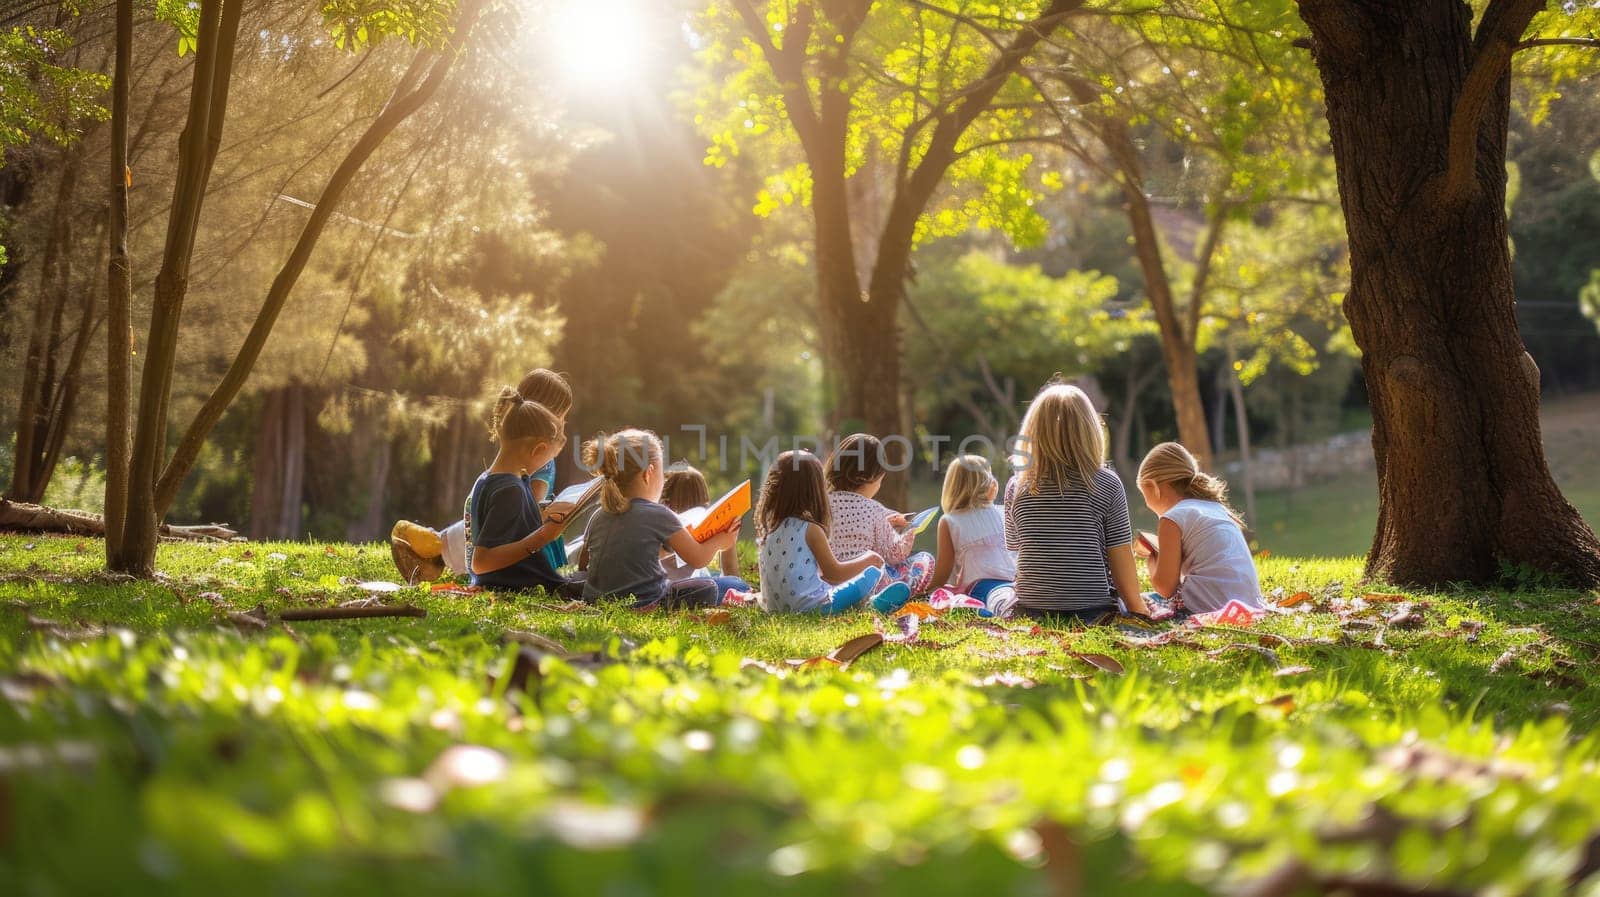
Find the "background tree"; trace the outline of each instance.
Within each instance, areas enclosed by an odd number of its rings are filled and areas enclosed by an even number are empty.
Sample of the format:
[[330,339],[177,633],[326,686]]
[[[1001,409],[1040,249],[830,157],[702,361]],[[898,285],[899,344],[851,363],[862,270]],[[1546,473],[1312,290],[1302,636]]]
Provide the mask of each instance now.
[[[1016,73],[1049,33],[1059,27],[1082,0],[1002,3],[973,20],[958,5],[929,2],[892,4],[858,0],[802,0],[792,3],[734,0],[713,6],[704,26],[717,40],[705,54],[716,83],[702,102],[701,124],[714,141],[709,160],[718,164],[753,140],[799,160],[772,179],[757,209],[798,201],[811,209],[818,307],[836,421],[886,435],[909,430],[902,413],[898,315],[917,240],[985,218],[1022,232],[1039,224],[1026,210],[1027,191],[1020,186],[1028,159],[1009,155],[990,135],[1013,131],[1024,123],[1013,94],[1030,94]],[[935,196],[946,177],[983,183],[989,201],[935,208]],[[885,486],[885,500],[895,505],[904,501],[904,484],[898,476]]]
[[1452,0],[1418,0],[1399,6],[1376,6],[1345,0],[1298,0],[1325,88],[1330,132],[1349,239],[1352,286],[1344,307],[1362,356],[1372,410],[1380,495],[1378,526],[1367,564],[1368,575],[1406,584],[1431,585],[1491,579],[1506,565],[1526,565],[1586,586],[1600,583],[1600,542],[1551,479],[1540,436],[1538,368],[1519,337],[1507,234],[1506,161],[1513,56],[1535,39],[1559,38],[1561,28],[1593,27],[1596,10],[1575,6],[1542,14],[1545,0],[1490,0],[1475,23],[1472,8]]

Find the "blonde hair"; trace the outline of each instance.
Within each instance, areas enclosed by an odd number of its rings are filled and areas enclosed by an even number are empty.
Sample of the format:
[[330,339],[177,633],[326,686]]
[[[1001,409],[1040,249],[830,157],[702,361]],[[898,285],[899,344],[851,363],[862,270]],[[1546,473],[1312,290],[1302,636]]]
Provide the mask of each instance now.
[[997,484],[988,461],[979,455],[965,454],[956,457],[949,464],[944,480],[941,496],[941,507],[946,514],[990,504],[988,490]]
[[1044,387],[1031,403],[1022,421],[1019,450],[1012,457],[1012,464],[1017,467],[1018,489],[1036,493],[1040,483],[1050,482],[1060,489],[1074,480],[1085,489],[1091,488],[1095,474],[1105,465],[1106,437],[1099,415],[1086,393],[1076,386],[1053,382]]
[[659,438],[649,430],[627,429],[610,435],[602,433],[584,445],[582,459],[585,466],[605,479],[601,489],[601,505],[607,511],[614,514],[622,514],[628,509],[629,501],[622,490],[631,484],[652,464],[661,464],[663,450]]
[[1153,447],[1140,464],[1137,477],[1140,482],[1149,482],[1156,485],[1169,484],[1182,498],[1212,501],[1221,504],[1242,528],[1244,524],[1240,516],[1227,502],[1227,484],[1221,479],[1201,471],[1196,459],[1184,446],[1175,442],[1165,442]]
[[553,441],[563,437],[563,428],[560,419],[547,408],[537,402],[528,400],[515,387],[507,386],[502,388],[495,405],[490,424],[491,439],[501,443],[530,439]]

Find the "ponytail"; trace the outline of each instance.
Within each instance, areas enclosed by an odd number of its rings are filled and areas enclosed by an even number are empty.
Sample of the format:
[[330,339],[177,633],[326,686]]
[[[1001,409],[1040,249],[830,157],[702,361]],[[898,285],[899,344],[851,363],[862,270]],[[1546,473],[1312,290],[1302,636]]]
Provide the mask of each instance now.
[[652,463],[661,464],[663,450],[660,441],[653,432],[629,428],[611,435],[601,433],[584,445],[582,455],[583,466],[605,480],[601,489],[601,505],[607,511],[616,515],[627,511],[629,502],[623,491]]
[[557,440],[562,436],[562,425],[560,419],[547,408],[537,402],[529,401],[515,388],[506,385],[500,392],[493,411],[490,424],[491,438],[501,443],[526,439]]
[[1212,501],[1221,505],[1240,527],[1244,529],[1244,522],[1238,513],[1227,502],[1227,484],[1219,478],[1200,470],[1198,463],[1191,453],[1178,442],[1165,442],[1151,449],[1140,465],[1137,477],[1140,481],[1171,485],[1182,498]]

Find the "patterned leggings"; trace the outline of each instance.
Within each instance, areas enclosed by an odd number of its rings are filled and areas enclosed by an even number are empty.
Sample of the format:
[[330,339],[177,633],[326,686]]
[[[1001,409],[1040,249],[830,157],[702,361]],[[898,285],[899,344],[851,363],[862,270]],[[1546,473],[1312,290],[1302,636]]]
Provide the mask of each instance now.
[[874,594],[897,582],[905,583],[913,595],[923,594],[930,589],[935,559],[930,552],[918,552],[908,557],[903,563],[885,565],[885,575],[876,588]]

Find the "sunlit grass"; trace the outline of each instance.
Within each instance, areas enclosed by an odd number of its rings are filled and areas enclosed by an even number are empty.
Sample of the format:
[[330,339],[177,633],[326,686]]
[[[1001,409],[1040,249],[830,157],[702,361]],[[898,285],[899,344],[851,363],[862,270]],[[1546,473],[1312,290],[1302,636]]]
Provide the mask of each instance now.
[[[785,661],[821,655],[855,635],[897,625],[867,612],[835,619],[772,617],[747,608],[722,616],[634,613],[617,606],[564,611],[542,598],[405,591],[382,599],[425,606],[427,618],[284,624],[241,634],[224,613],[360,598],[353,581],[393,577],[379,547],[300,545],[162,546],[159,583],[116,583],[99,574],[99,543],[0,536],[0,891],[7,893],[672,893],[1044,893],[1064,866],[1089,893],[1222,890],[1297,860],[1319,874],[1349,873],[1412,885],[1518,893],[1564,883],[1600,822],[1599,690],[1594,662],[1600,611],[1591,595],[1566,592],[1411,595],[1421,625],[1387,624],[1402,605],[1385,601],[1342,617],[1327,610],[1363,595],[1356,561],[1264,560],[1264,588],[1312,592],[1320,610],[1275,617],[1249,631],[1211,631],[1172,645],[1140,648],[1114,632],[996,631],[968,618],[924,622],[919,646],[884,644],[844,670],[793,671]],[[538,632],[573,653],[507,677],[514,632]],[[1114,677],[1068,653],[1104,653],[1128,669]],[[481,745],[494,753],[446,753],[452,745]]]

